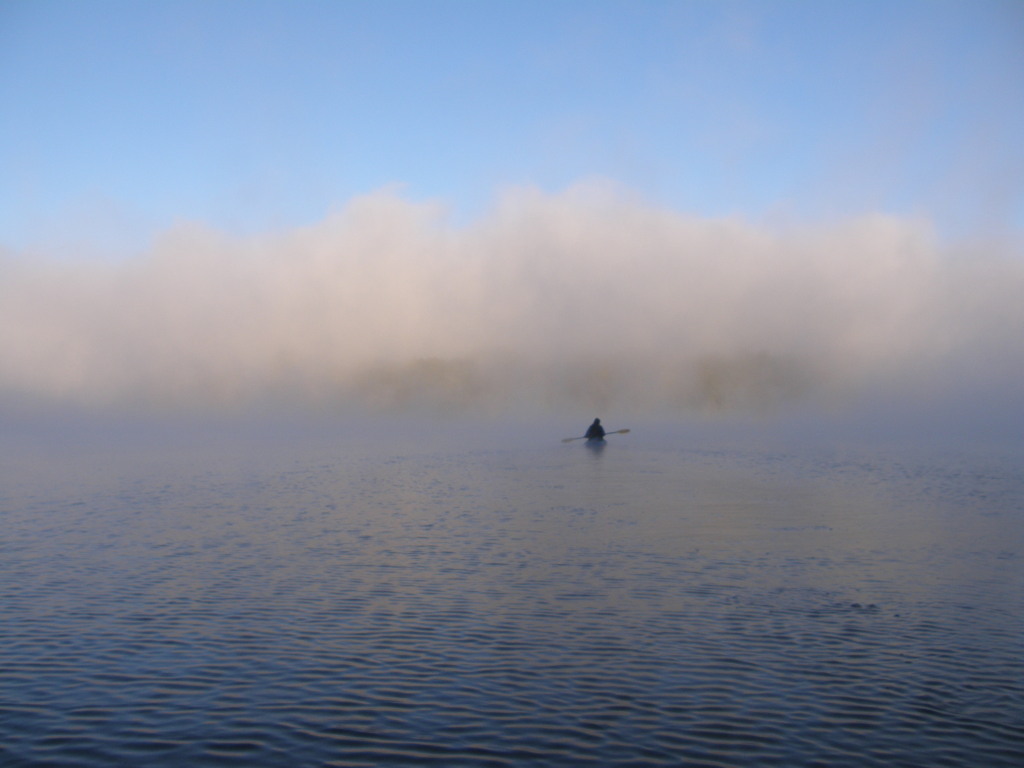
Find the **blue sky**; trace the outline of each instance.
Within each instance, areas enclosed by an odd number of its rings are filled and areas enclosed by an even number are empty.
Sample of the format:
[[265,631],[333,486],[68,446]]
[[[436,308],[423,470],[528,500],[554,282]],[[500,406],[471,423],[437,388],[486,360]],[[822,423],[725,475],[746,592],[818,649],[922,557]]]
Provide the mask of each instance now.
[[1024,2],[918,0],[877,2],[469,2],[255,2],[227,1],[76,2],[48,0],[5,0],[0,6],[0,247],[121,256],[145,249],[153,236],[181,221],[198,221],[236,235],[312,224],[353,197],[396,183],[410,200],[442,200],[456,221],[469,221],[486,211],[505,187],[531,184],[552,192],[593,177],[611,180],[654,205],[689,214],[808,221],[874,212],[929,217],[946,236],[1020,233],[1024,224]]

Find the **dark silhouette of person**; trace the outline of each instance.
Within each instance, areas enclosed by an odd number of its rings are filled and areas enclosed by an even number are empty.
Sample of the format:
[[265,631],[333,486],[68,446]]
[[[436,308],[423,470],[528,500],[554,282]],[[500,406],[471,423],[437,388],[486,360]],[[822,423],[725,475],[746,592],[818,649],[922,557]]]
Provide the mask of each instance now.
[[594,441],[603,440],[605,435],[605,431],[600,422],[600,418],[595,418],[592,424],[588,428],[585,434],[586,440]]

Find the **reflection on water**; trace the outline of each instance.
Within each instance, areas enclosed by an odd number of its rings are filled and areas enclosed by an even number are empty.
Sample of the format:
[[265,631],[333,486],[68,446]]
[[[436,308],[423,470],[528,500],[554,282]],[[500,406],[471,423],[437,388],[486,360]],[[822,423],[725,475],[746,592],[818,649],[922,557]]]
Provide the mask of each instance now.
[[120,451],[75,447],[43,463],[38,455],[9,453],[0,513],[4,523],[0,569],[0,762],[12,765],[684,765],[1017,766],[1024,761],[1022,486],[1012,462],[857,451],[814,453],[720,450],[646,442],[636,434],[602,449],[522,440],[475,448],[440,439],[337,442],[294,435],[212,445],[194,441]]

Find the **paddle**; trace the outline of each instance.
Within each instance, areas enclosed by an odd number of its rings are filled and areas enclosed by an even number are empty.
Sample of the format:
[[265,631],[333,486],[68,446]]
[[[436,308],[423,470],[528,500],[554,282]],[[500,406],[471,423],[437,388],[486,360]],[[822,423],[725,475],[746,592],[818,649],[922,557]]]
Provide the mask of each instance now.
[[[614,431],[605,433],[605,436],[616,434],[625,434],[630,432],[630,429],[621,429]],[[576,437],[566,438],[562,440],[563,443],[567,443],[573,441],[581,439],[587,439],[585,435],[581,437]]]

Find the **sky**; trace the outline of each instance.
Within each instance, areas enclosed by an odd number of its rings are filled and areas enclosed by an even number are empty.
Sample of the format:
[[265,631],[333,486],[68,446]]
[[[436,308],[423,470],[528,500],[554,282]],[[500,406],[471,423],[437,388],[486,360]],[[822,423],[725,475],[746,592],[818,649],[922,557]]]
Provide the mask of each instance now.
[[1024,8],[1020,2],[917,0],[842,2],[603,2],[599,0],[547,2],[313,2],[5,0],[0,6],[0,168],[0,244],[13,249],[75,247],[132,253],[179,220],[201,221],[234,233],[252,233],[315,222],[352,197],[396,184],[413,200],[441,199],[461,221],[481,215],[504,187],[526,184],[553,192],[590,177],[610,178],[659,205],[699,215],[808,218],[875,212],[929,216],[948,235],[1024,229]]
[[[232,400],[269,396],[330,401],[325,392],[358,391],[403,402],[432,389],[470,402],[497,388],[502,397],[563,402],[581,385],[595,407],[627,400],[708,410],[736,402],[764,406],[807,391],[831,400],[860,383],[906,390],[937,379],[984,386],[1012,399],[1022,364],[1014,343],[1024,286],[1024,3],[1008,0],[562,2],[312,2],[3,0],[0,11],[0,395],[90,402]],[[596,316],[593,297],[613,295],[629,315]]]

